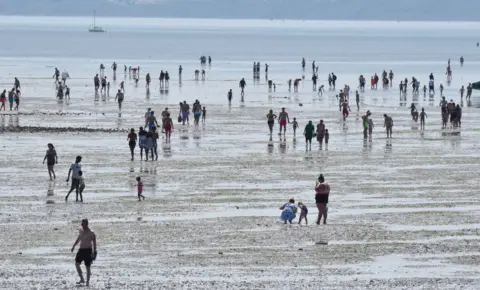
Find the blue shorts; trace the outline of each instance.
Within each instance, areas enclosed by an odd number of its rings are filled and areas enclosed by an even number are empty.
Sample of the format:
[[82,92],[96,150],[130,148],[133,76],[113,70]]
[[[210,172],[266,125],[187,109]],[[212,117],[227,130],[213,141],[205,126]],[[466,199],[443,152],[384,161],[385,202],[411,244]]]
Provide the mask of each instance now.
[[184,120],[185,119],[188,118],[189,114],[189,112],[183,112],[182,116]]
[[200,112],[195,112],[194,115],[195,118],[200,118],[201,114]]

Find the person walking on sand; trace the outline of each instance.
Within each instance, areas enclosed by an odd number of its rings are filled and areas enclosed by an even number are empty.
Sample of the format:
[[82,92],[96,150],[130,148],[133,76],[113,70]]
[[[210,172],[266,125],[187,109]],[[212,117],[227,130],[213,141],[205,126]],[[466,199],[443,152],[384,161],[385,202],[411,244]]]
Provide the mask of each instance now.
[[165,138],[166,142],[170,142],[171,134],[171,133],[173,129],[173,121],[170,116],[170,113],[167,113],[166,118],[165,116],[163,126],[165,134]]
[[[47,163],[48,173],[51,181],[56,178],[54,167],[55,164],[58,164],[58,159],[56,151],[52,143],[48,143],[47,145],[48,147],[48,151],[47,149],[46,154],[43,161],[43,165],[45,162],[46,159],[47,161]],[[53,174],[53,178],[52,180],[52,176]]]
[[[91,266],[92,262],[96,259],[97,253],[96,235],[89,227],[88,219],[82,219],[81,224],[82,228],[79,232],[78,238],[76,240],[71,249],[72,254],[77,244],[80,244],[79,249],[76,255],[75,260],[75,266],[80,279],[77,285],[81,285],[84,284],[88,287],[90,283],[91,271]],[[85,282],[81,268],[81,263],[84,262],[87,274],[87,279],[85,284]]]
[[[81,167],[80,162],[82,161],[82,157],[81,156],[77,156],[75,162],[70,167],[67,178],[67,184],[69,181],[71,173],[72,175],[72,180],[71,187],[65,198],[66,203],[70,194],[73,190],[76,190],[76,201],[78,202],[80,179],[79,171],[81,171]],[[79,201],[83,203],[83,200]]]
[[137,177],[136,179],[137,183],[137,193],[138,201],[145,200],[145,198],[142,193],[143,193],[143,184],[141,180],[141,177]]
[[281,135],[282,128],[283,126],[283,134],[285,135],[286,132],[287,122],[290,123],[289,117],[287,111],[286,113],[285,108],[282,108],[282,110],[279,115],[278,117],[279,125],[280,123],[279,135]]
[[115,98],[115,101],[119,100],[118,101],[119,110],[121,110],[122,103],[124,99],[124,93],[119,89]]
[[5,111],[6,95],[6,91],[4,88],[4,90],[0,95],[0,104],[1,102],[0,111],[3,107],[4,112]]
[[17,90],[14,96],[14,98],[15,106],[14,111],[18,111],[19,108],[20,98],[21,93],[20,90]]
[[246,82],[244,78],[241,78],[243,79],[239,82],[239,86],[241,89],[241,94],[243,97],[244,93],[244,90],[246,86]]
[[324,177],[321,173],[316,183],[315,188],[315,200],[317,207],[318,211],[318,215],[316,223],[318,225],[320,225],[320,223],[323,216],[323,224],[326,225],[327,221],[328,209],[328,207],[330,188],[329,184],[325,181]]
[[387,138],[392,138],[392,135],[393,121],[392,117],[391,117],[386,114],[384,114],[384,127],[386,127],[386,130]]
[[319,143],[320,147],[322,147],[323,141],[325,134],[325,125],[323,121],[324,120],[320,120],[320,121],[317,125],[316,133],[317,135],[317,140]]
[[10,107],[10,111],[12,111],[13,107],[13,105],[15,97],[15,88],[12,88],[10,92],[9,90],[8,97],[8,99]]
[[270,110],[268,114],[266,115],[268,127],[269,127],[270,135],[274,134],[273,133],[273,130],[274,122],[277,117],[273,112],[273,110]]
[[420,122],[421,130],[424,130],[425,128],[425,121],[427,117],[427,115],[423,107],[422,110],[420,114]]
[[131,130],[127,137],[127,139],[129,142],[129,146],[131,154],[131,161],[134,161],[134,150],[136,146],[137,136],[137,135],[134,128],[131,128]]
[[312,121],[310,120],[306,126],[305,125],[304,133],[306,144],[306,150],[308,150],[308,146],[309,147],[311,151],[311,145],[312,139],[314,135],[315,128]]

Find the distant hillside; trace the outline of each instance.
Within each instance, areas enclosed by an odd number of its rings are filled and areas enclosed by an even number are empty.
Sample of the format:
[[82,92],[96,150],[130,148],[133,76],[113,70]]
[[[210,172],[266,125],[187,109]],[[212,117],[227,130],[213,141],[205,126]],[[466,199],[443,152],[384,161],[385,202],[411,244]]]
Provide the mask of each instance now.
[[97,10],[99,15],[104,16],[154,17],[203,18],[283,19],[350,20],[397,20],[406,21],[410,20],[441,21],[479,21],[480,0],[334,0],[0,0],[0,14],[7,15],[34,15],[57,16],[86,16],[91,15],[93,10]]

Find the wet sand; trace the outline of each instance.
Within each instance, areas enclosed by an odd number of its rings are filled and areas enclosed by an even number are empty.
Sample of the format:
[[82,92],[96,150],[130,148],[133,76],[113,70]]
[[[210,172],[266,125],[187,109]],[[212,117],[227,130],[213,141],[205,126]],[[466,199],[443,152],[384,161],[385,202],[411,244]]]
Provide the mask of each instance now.
[[[149,97],[142,85],[136,89],[127,76],[126,99],[120,116],[111,90],[110,97],[93,96],[92,77],[98,64],[79,61],[70,69],[72,94],[70,102],[57,102],[54,97],[53,81],[46,77],[52,70],[45,60],[28,60],[33,70],[32,76],[20,75],[24,93],[19,114],[0,111],[1,145],[4,153],[0,155],[0,222],[2,229],[0,240],[0,289],[72,289],[77,278],[70,249],[82,218],[88,217],[98,237],[98,257],[93,266],[92,289],[435,289],[476,289],[480,287],[478,264],[480,202],[476,169],[480,156],[476,144],[480,136],[478,109],[465,103],[460,130],[441,130],[439,95],[415,98],[409,94],[406,102],[398,101],[398,78],[390,91],[367,91],[362,95],[360,113],[354,107],[346,124],[342,124],[334,92],[328,92],[321,98],[311,91],[310,82],[302,83],[299,94],[288,93],[285,84],[278,85],[275,93],[268,93],[263,72],[259,86],[252,83],[249,64],[222,62],[207,69],[207,80],[196,82],[186,73],[180,88],[178,80],[173,80],[168,92],[159,93],[155,65],[138,61],[154,79]],[[146,107],[152,107],[158,114],[167,106],[176,114],[178,101],[198,99],[207,106],[207,122],[197,127],[176,124],[171,144],[159,141],[159,161],[139,161],[138,147],[134,163],[130,159],[125,130],[140,127]],[[77,155],[82,155],[86,186],[84,194],[85,203],[63,202],[69,188],[65,181],[69,166]],[[317,226],[313,186],[319,173],[323,173],[332,187],[328,226]],[[297,117],[300,127],[295,139],[290,124],[285,139],[275,134],[270,141],[265,115],[270,108],[278,113],[285,106],[291,118]],[[292,197],[309,207],[309,225],[282,225],[278,207]],[[330,144],[320,149],[317,143],[306,153],[302,130],[307,121],[323,119],[330,134]],[[49,182],[46,168],[41,163],[49,142],[55,144],[59,157],[56,182]],[[426,109],[428,116],[425,132],[411,121],[408,105],[412,102]],[[457,92],[464,80],[474,76],[472,67],[466,67],[445,91],[448,98],[458,99]],[[363,140],[360,117],[367,109],[372,111],[375,127],[372,140]],[[298,68],[298,63],[279,62],[270,73],[283,82]],[[347,64],[336,64],[342,72],[340,84],[356,85],[357,72]],[[386,139],[382,126],[384,113],[391,115],[395,123],[392,140]],[[143,178],[145,202],[136,201],[135,179],[138,175]],[[238,78],[249,77],[244,104],[239,101]],[[234,87],[234,103],[226,105],[226,92]],[[439,77],[444,64],[439,62],[425,69],[432,69]],[[12,73],[24,71],[27,65],[17,62]],[[365,69],[379,72],[377,66],[366,63]],[[424,82],[428,74],[414,69]],[[125,75],[118,73],[115,88]],[[2,60],[6,67],[16,60]],[[196,64],[185,65],[189,72]]]

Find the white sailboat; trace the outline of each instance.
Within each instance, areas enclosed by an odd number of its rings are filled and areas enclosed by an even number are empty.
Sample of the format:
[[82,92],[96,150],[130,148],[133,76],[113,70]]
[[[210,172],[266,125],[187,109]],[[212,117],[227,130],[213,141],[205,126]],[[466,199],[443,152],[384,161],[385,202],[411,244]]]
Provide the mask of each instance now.
[[91,24],[88,30],[90,32],[99,32],[103,33],[106,32],[102,27],[98,26],[96,26],[96,11],[94,11],[94,16],[93,27]]

